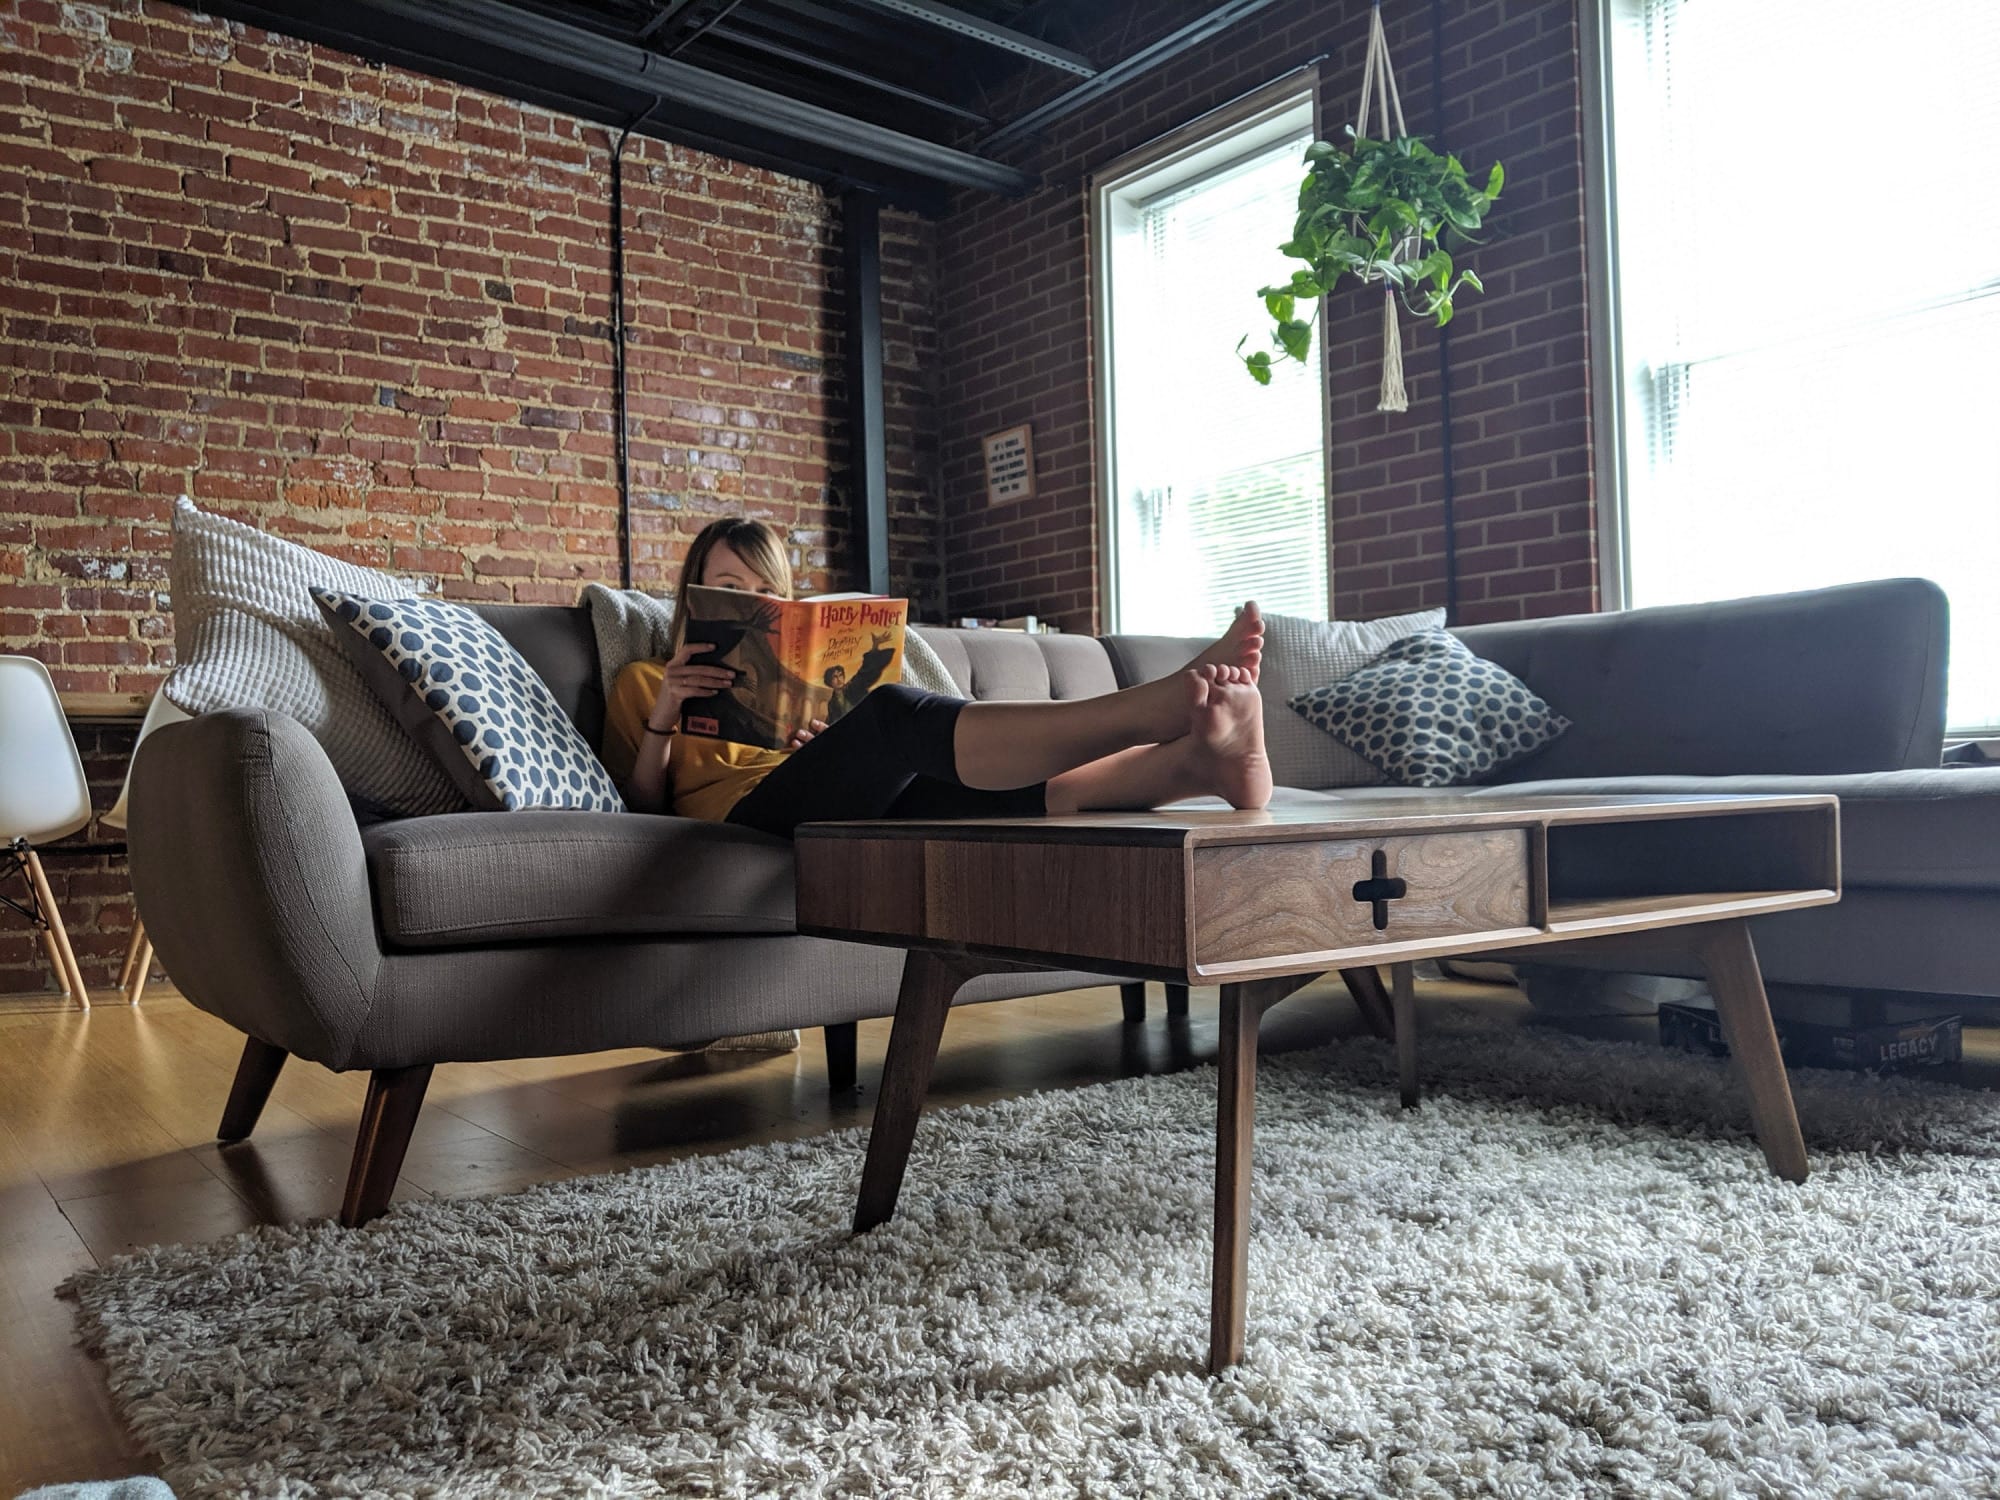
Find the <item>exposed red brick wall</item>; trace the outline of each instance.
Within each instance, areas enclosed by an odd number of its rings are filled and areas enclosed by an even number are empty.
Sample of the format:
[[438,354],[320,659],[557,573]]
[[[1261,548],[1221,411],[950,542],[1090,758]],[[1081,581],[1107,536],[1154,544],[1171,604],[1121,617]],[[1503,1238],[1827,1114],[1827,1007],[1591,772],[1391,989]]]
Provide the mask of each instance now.
[[[165,589],[169,515],[176,493],[336,555],[416,576],[450,599],[572,603],[586,580],[618,581],[609,283],[609,138],[597,125],[164,4],[0,0],[0,647],[35,654],[72,690],[143,689],[172,663]],[[842,423],[839,207],[809,183],[637,137],[625,153],[634,582],[667,587],[690,536],[717,513],[750,513],[786,529],[808,588],[852,583]],[[894,574],[925,616],[939,609],[932,404],[934,232],[926,222],[884,215]],[[108,981],[124,948],[124,870],[53,855],[48,864],[94,983]],[[0,989],[42,986],[40,949],[17,927],[0,921]],[[115,795],[125,751],[113,736],[98,745],[101,802]]]
[[[1296,0],[1273,8],[1070,119],[1015,159],[1041,174],[1045,185],[1022,201],[964,198],[941,227],[939,280],[954,292],[940,303],[942,480],[951,609],[956,613],[1053,615],[1071,629],[1094,629],[1098,614],[1087,238],[1090,171],[1321,54],[1322,106],[1329,135],[1355,116],[1369,6]],[[1450,337],[1460,613],[1465,622],[1590,610],[1596,601],[1588,388],[1577,18],[1573,4],[1515,5],[1448,0],[1444,7],[1445,144],[1478,172],[1500,158],[1509,180],[1480,247],[1466,256],[1488,288],[1463,300]],[[1378,413],[1380,299],[1352,290],[1335,297],[1325,326],[1333,347],[1331,468],[1336,610],[1345,617],[1372,616],[1445,603],[1437,330],[1404,323],[1408,413]],[[1035,425],[1037,498],[991,511],[984,504],[979,436],[1023,420]],[[1432,130],[1430,7],[1394,6],[1388,31],[1407,118],[1416,133]]]

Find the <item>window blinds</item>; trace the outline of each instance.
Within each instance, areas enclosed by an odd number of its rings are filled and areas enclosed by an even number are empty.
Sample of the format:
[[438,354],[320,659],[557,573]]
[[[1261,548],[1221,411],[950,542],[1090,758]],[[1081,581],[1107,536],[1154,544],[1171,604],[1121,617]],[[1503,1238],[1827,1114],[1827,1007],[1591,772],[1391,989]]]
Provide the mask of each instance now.
[[1112,242],[1112,435],[1117,510],[1113,573],[1121,631],[1183,634],[1221,628],[1241,601],[1256,597],[1268,611],[1324,618],[1327,602],[1326,506],[1318,352],[1307,364],[1281,366],[1269,387],[1258,387],[1243,370],[1234,351],[1246,332],[1262,348],[1268,321],[1254,292],[1258,286],[1288,279],[1286,260],[1274,248],[1290,236],[1307,134],[1148,198],[1143,181],[1129,190],[1131,214]]
[[1626,514],[1632,604],[1683,602],[1905,574],[1931,577],[1947,590],[1954,620],[1949,716],[1960,727],[2000,726],[2000,469],[1990,431],[2000,397],[2000,196],[1986,184],[1984,159],[2000,125],[2000,7],[1991,0],[1931,0],[1911,7],[1843,0],[1618,0],[1612,59],[1629,487]]

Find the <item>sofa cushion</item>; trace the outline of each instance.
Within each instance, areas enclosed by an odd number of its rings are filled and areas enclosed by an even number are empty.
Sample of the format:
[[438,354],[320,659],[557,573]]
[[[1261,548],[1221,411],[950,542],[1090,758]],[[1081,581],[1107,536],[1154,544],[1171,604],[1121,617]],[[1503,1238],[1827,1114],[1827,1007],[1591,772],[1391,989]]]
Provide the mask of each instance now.
[[[1543,795],[1833,795],[1840,798],[1843,886],[1855,889],[1921,889],[2000,892],[2000,767],[1964,767],[1832,775],[1787,775],[1696,777],[1646,776],[1525,781],[1495,786],[1455,788],[1437,795],[1482,799]],[[1405,788],[1380,787],[1321,792],[1279,787],[1273,806],[1359,806],[1374,800],[1412,796]]]
[[1093,637],[1061,634],[1028,634],[1020,631],[987,629],[955,629],[927,626],[921,631],[964,697],[977,700],[1075,699],[1113,692],[1120,687],[1104,644]]
[[438,761],[474,808],[483,810],[562,809],[622,813],[626,808],[609,775],[535,671],[493,626],[467,607],[440,601],[401,598],[383,599],[315,587],[311,594],[369,685],[406,731]]
[[1419,632],[1394,643],[1367,665],[1333,683],[1292,697],[1287,706],[1352,750],[1400,786],[1436,788],[1487,780],[1494,771],[1540,749],[1569,728],[1569,722],[1504,669],[1478,657],[1441,627]]
[[794,923],[794,869],[792,844],[736,825],[663,816],[546,811],[531,817],[479,812],[385,822],[362,830],[380,929],[389,945],[407,948],[459,947],[551,938],[790,933]]
[[416,593],[416,584],[336,559],[225,517],[203,512],[183,495],[174,515],[171,578],[177,666],[163,689],[172,704],[195,716],[230,709],[267,709],[285,714],[303,725],[321,745],[348,795],[367,812],[401,815],[445,812],[463,807],[466,799],[438,764],[413,742],[367,685],[330,630],[308,591],[316,586],[394,597]]

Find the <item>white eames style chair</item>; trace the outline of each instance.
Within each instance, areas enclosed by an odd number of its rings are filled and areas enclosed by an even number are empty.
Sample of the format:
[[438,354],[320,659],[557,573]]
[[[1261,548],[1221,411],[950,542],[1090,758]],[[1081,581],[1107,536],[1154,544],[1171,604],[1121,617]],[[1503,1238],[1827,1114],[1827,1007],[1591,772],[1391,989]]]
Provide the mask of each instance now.
[[[111,808],[98,816],[99,825],[122,832],[127,828],[132,772],[139,748],[154,730],[164,725],[183,721],[193,717],[169,701],[164,692],[155,691],[139,730],[120,795]],[[135,900],[131,938],[118,983],[129,1004],[138,1006],[151,970],[153,950]]]
[[[89,788],[52,679],[39,659],[22,656],[0,656],[0,846],[0,901],[36,926],[62,990],[82,1009],[89,1009],[89,996],[36,849],[67,836],[88,824],[91,814]],[[26,905],[6,893],[16,872],[26,877]]]

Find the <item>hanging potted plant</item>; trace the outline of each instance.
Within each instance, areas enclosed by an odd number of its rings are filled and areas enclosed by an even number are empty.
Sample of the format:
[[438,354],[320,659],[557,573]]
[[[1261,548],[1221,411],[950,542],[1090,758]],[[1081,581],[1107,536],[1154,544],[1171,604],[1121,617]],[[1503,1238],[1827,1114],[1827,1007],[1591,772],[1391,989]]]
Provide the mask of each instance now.
[[[1241,356],[1252,378],[1268,385],[1274,361],[1305,360],[1311,346],[1312,322],[1297,315],[1300,301],[1325,300],[1347,276],[1385,287],[1384,366],[1380,410],[1406,410],[1395,302],[1400,298],[1413,315],[1445,324],[1452,317],[1454,297],[1463,286],[1484,290],[1475,273],[1457,267],[1444,242],[1468,243],[1502,188],[1505,173],[1496,161],[1483,188],[1474,187],[1460,161],[1405,133],[1378,8],[1373,14],[1358,126],[1347,129],[1348,146],[1318,140],[1308,147],[1292,237],[1279,247],[1286,256],[1305,262],[1286,283],[1259,290],[1273,322],[1272,348]],[[1382,139],[1361,136],[1379,67],[1381,77],[1378,116]]]

